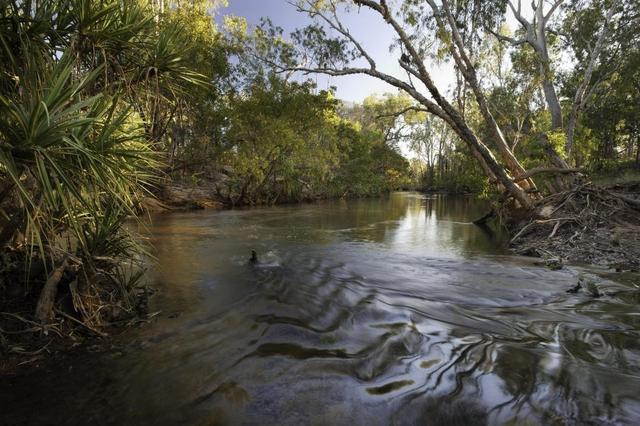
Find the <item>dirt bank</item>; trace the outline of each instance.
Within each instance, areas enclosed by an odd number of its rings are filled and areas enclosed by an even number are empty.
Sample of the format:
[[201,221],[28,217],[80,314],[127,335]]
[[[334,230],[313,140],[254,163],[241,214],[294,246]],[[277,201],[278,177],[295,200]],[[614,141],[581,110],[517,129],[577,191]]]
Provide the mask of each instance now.
[[200,185],[196,186],[183,184],[175,182],[170,182],[160,187],[158,191],[157,198],[148,197],[143,200],[142,205],[142,210],[150,212],[159,212],[189,210],[210,209],[221,209],[225,207],[213,189],[215,185]]
[[511,246],[516,253],[565,262],[593,264],[623,270],[640,271],[640,181],[604,187],[600,187],[589,184],[582,185],[572,190],[550,196],[539,202],[537,208],[537,217],[533,219],[508,221],[508,227],[513,236],[510,242]]

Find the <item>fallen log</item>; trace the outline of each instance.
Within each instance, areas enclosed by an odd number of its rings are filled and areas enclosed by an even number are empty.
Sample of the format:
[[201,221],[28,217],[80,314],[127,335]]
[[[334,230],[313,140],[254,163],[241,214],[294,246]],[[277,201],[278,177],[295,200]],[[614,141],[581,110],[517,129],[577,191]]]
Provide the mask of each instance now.
[[611,193],[612,195],[616,197],[630,205],[632,207],[637,208],[635,209],[640,209],[640,201],[639,199],[635,199],[624,195],[612,192]]

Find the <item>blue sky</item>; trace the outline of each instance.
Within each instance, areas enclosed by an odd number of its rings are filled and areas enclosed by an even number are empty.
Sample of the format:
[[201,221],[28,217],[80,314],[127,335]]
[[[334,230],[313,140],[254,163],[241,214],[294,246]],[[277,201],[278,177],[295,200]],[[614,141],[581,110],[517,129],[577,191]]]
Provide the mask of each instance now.
[[[380,70],[404,79],[406,75],[397,63],[399,54],[397,50],[390,53],[389,46],[394,39],[394,32],[378,15],[364,7],[359,10],[355,9],[347,13],[341,13],[341,20],[375,60],[377,65]],[[283,27],[286,33],[305,26],[311,22],[306,14],[297,12],[295,7],[289,4],[287,0],[228,0],[229,6],[218,10],[218,19],[225,15],[232,15],[245,17],[250,25],[254,26],[259,23],[261,17],[269,17],[274,24]],[[377,93],[396,92],[396,89],[381,81],[364,75],[337,77],[330,77],[319,75],[313,77],[321,90],[333,86],[337,87],[336,96],[340,99],[355,102],[360,102],[369,95]],[[455,81],[454,68],[449,64],[436,66],[426,63],[435,83],[443,93],[450,93]],[[507,25],[512,28],[518,28],[517,23],[512,15],[507,15]],[[524,1],[523,14],[526,18],[530,18],[533,13]]]
[[[379,69],[400,76],[404,75],[397,62],[398,52],[389,53],[389,46],[393,39],[393,30],[376,14],[363,8],[359,11],[355,10],[342,16],[343,22],[357,38],[369,53],[374,57]],[[305,14],[297,12],[294,6],[290,5],[286,0],[229,0],[229,6],[220,10],[218,16],[233,15],[245,17],[250,25],[256,25],[262,17],[269,17],[275,25],[283,27],[287,33],[297,28],[308,24],[310,20]],[[366,97],[374,93],[396,92],[394,88],[379,80],[366,76],[353,76],[339,77],[313,76],[321,90],[331,86],[337,86],[336,96],[341,99],[349,101],[360,102]],[[448,69],[434,70],[434,78],[443,88],[449,86],[452,82],[452,70]]]

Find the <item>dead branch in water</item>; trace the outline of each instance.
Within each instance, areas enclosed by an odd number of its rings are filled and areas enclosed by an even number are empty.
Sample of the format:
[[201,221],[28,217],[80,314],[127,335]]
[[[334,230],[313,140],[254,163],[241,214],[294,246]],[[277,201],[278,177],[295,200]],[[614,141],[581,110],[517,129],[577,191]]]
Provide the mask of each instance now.
[[495,210],[492,209],[487,213],[485,215],[478,219],[473,221],[473,224],[480,226],[482,226],[486,225],[486,222],[493,218],[495,218],[497,214],[496,214]]

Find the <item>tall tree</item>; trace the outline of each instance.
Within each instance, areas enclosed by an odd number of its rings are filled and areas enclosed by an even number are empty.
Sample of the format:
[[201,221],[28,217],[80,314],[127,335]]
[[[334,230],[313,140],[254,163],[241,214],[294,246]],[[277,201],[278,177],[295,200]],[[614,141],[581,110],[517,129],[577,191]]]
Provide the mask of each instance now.
[[[419,108],[442,119],[467,145],[489,178],[510,193],[524,208],[531,208],[535,193],[535,186],[529,176],[522,178],[526,173],[512,152],[493,116],[477,77],[477,71],[460,33],[451,4],[444,0],[440,5],[428,0],[429,10],[411,1],[404,1],[400,9],[393,11],[386,1],[356,0],[351,2],[325,1],[321,2],[303,1],[296,3],[299,10],[317,19],[317,23],[297,32],[294,37],[302,51],[296,56],[291,50],[281,58],[299,60],[296,64],[283,65],[283,68],[307,72],[317,72],[336,76],[356,74],[366,74],[384,81],[407,93],[419,104]],[[486,126],[490,129],[493,144],[501,155],[506,168],[496,159],[486,143],[481,140],[462,114],[435,83],[425,63],[427,47],[435,41],[439,41],[472,90]],[[393,75],[382,71],[378,68],[374,59],[340,19],[338,9],[344,3],[364,7],[375,13],[394,30],[402,53],[397,62],[407,75]],[[339,36],[331,37],[326,34],[325,27],[331,28]],[[413,79],[417,79],[426,89],[426,94],[414,84]],[[363,60],[368,66],[359,66],[354,63],[356,59]]]
[[[589,99],[591,91],[598,86],[592,80],[594,70],[607,43],[611,38],[614,16],[622,13],[622,0],[600,1],[575,1],[565,7],[565,11],[561,14],[564,0],[555,0],[551,2],[540,0],[531,2],[530,19],[526,14],[521,1],[507,0],[506,5],[520,26],[519,37],[506,36],[498,31],[490,30],[498,39],[518,48],[526,44],[532,48],[538,60],[538,72],[548,109],[551,115],[551,131],[565,133],[564,151],[569,159],[572,155],[577,121],[580,113],[584,108]],[[568,120],[564,120],[563,112],[557,89],[559,82],[557,74],[561,58],[554,59],[550,53],[549,40],[564,34],[560,29],[563,19],[569,21],[575,20],[576,15],[583,14],[586,9],[591,16],[590,27],[581,29],[579,36],[567,41],[569,47],[583,45],[583,50],[574,56],[582,75],[572,98]],[[561,167],[568,167],[563,159],[552,153],[552,160]],[[502,22],[506,14],[497,21]]]

